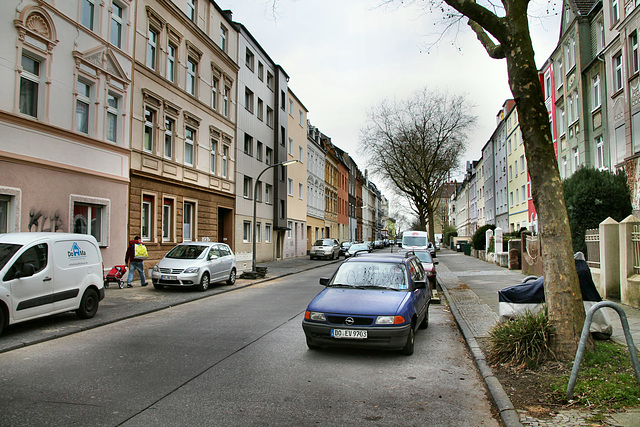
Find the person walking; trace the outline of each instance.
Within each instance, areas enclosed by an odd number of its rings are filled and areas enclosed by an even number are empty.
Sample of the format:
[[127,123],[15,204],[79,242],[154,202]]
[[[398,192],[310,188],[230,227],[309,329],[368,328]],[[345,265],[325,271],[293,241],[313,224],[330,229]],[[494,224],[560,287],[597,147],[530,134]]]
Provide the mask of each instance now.
[[127,287],[129,288],[133,287],[131,283],[133,279],[134,275],[134,270],[138,271],[141,282],[141,287],[147,286],[147,283],[144,272],[144,259],[136,258],[134,250],[135,244],[141,244],[143,243],[140,238],[140,236],[135,236],[133,240],[130,241],[126,252],[125,259],[125,264],[128,265],[129,271],[127,282]]

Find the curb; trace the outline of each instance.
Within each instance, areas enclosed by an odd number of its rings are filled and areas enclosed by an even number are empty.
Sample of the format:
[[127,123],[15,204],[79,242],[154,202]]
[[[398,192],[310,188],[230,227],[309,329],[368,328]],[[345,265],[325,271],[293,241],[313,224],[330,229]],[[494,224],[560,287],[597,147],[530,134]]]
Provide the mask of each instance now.
[[486,358],[466,322],[463,318],[445,286],[440,283],[441,288],[446,297],[455,320],[463,334],[466,343],[472,355],[478,369],[495,403],[505,427],[523,427],[518,414],[504,389],[498,380],[494,375],[490,367],[486,362]]

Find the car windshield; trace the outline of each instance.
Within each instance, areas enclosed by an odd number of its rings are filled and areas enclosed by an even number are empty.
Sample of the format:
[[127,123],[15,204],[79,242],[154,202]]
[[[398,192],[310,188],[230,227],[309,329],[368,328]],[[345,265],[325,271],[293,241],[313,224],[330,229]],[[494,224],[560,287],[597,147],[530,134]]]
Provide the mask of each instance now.
[[314,244],[313,246],[331,246],[333,245],[333,241],[329,240],[317,240]]
[[368,252],[368,245],[363,243],[359,244],[354,244],[349,247],[349,251],[352,252],[354,252],[360,250],[367,250]]
[[335,276],[331,286],[339,286],[377,288],[396,290],[407,290],[408,286],[405,271],[403,264],[384,262],[346,262],[341,265]]
[[426,252],[416,251],[415,254],[418,259],[423,263],[433,263],[433,260],[430,254],[431,253]]
[[23,245],[13,244],[4,243],[0,245],[0,271],[12,257]]
[[205,251],[210,247],[203,245],[178,245],[172,249],[168,254],[167,252],[166,258],[179,259],[196,259]]

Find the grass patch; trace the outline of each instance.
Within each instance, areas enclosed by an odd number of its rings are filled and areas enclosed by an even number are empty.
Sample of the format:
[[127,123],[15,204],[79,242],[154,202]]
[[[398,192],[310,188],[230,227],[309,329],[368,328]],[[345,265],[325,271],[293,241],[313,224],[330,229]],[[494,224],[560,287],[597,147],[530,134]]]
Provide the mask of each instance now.
[[[596,341],[594,350],[585,352],[578,374],[574,392],[573,403],[590,407],[613,409],[620,409],[630,407],[636,407],[640,405],[640,388],[629,355],[627,347],[623,346],[612,341]],[[568,364],[568,373],[564,375],[552,385],[552,390],[557,399],[561,401],[565,400],[567,387],[570,377],[572,364]]]
[[546,305],[539,312],[533,313],[528,311],[512,320],[499,323],[490,330],[488,339],[489,349],[489,358],[492,363],[502,364],[519,367],[536,367],[539,363],[554,357],[548,344],[551,333],[551,328],[548,317],[548,312]]

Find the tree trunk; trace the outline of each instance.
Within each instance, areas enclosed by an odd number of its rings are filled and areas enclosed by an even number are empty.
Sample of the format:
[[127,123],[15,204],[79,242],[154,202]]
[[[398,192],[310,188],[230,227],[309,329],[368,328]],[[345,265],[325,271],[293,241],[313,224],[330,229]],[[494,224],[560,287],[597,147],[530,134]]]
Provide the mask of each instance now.
[[548,116],[535,62],[528,24],[526,11],[515,11],[511,9],[508,14],[508,25],[511,31],[503,45],[507,61],[509,84],[516,103],[530,177],[533,201],[538,214],[540,225],[541,254],[545,279],[545,296],[549,311],[550,322],[554,328],[554,335],[551,344],[556,356],[563,360],[569,360],[574,357],[584,321],[585,314],[574,261],[569,224],[564,199],[563,190],[554,150]]

